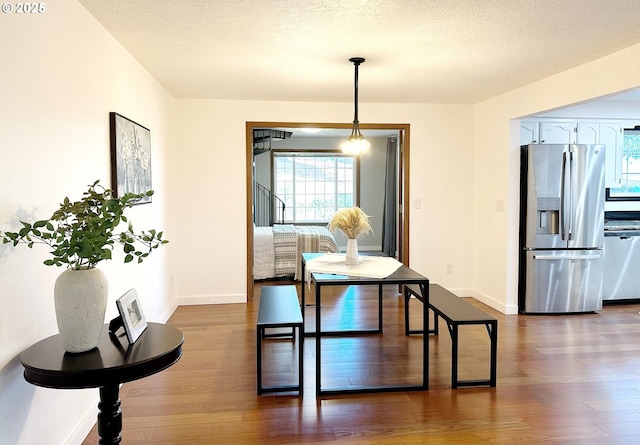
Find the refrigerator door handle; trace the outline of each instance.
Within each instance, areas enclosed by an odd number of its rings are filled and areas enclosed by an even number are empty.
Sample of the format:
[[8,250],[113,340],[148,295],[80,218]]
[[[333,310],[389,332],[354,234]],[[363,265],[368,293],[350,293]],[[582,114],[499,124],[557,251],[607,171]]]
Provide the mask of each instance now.
[[575,161],[574,157],[575,153],[573,151],[571,146],[568,153],[568,164],[569,168],[568,175],[568,188],[569,198],[567,199],[568,203],[568,210],[567,214],[569,218],[568,227],[568,236],[567,240],[573,240],[574,236],[575,210],[575,196],[576,190],[574,190],[576,182],[574,175],[576,174],[577,170],[574,165]]
[[568,218],[569,222],[568,224],[569,232],[567,238],[569,241],[573,239],[573,226],[574,220],[573,209],[575,208],[574,197],[574,193],[575,195],[573,176],[575,172],[575,169],[573,165],[574,160],[573,157],[573,152],[570,147],[567,155],[568,159],[567,164],[569,167],[569,171],[567,174],[567,187],[569,190],[569,197],[567,200],[567,205],[569,209],[567,213]]
[[602,256],[599,254],[592,254],[590,255],[574,255],[570,256],[548,255],[534,255],[532,259],[539,260],[577,260],[600,259]]
[[567,241],[571,239],[571,200],[566,198],[571,195],[571,163],[570,165],[571,154],[565,151],[562,155],[562,165],[560,173],[560,235],[562,239]]

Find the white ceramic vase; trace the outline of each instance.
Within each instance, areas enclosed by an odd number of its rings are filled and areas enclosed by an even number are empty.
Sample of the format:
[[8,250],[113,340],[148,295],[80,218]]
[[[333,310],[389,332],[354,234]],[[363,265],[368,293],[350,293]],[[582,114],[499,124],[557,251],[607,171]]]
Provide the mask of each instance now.
[[347,247],[345,259],[345,265],[358,265],[359,261],[358,248],[357,239],[347,239]]
[[108,282],[106,276],[101,270],[94,268],[77,270],[71,269],[65,270],[56,280],[54,290],[55,310],[58,327],[62,338],[65,351],[73,353],[78,353],[88,351],[96,347],[99,341],[104,322],[108,293]]

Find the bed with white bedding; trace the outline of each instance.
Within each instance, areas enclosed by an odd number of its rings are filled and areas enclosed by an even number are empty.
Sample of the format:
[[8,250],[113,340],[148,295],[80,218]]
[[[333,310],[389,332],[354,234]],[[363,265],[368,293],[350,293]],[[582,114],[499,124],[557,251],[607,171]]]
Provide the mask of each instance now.
[[293,276],[296,280],[300,280],[300,260],[302,252],[338,252],[339,248],[332,233],[325,226],[297,226],[286,224],[279,224],[272,227],[254,227],[254,242],[253,269],[254,280]]

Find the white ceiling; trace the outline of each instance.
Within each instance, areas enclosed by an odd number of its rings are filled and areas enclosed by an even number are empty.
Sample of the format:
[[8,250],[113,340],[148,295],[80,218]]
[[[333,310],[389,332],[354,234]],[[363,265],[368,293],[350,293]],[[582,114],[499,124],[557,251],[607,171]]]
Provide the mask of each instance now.
[[191,0],[79,0],[89,11],[175,97],[253,100],[348,102],[353,100],[353,65],[347,61],[352,56],[366,57],[366,62],[360,67],[359,96],[360,102],[403,103],[474,103],[549,76],[640,42],[640,9],[637,0]]

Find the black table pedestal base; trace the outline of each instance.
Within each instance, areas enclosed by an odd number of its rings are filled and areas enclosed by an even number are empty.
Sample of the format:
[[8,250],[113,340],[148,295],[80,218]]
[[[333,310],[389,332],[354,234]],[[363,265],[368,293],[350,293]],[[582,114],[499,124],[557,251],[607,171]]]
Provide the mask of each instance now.
[[121,439],[122,421],[121,402],[119,398],[119,386],[118,384],[99,388],[100,396],[100,401],[98,405],[99,410],[97,422],[97,429],[99,437],[99,445],[104,445],[121,444]]
[[104,324],[97,348],[83,353],[69,353],[64,349],[61,334],[53,335],[36,343],[21,353],[21,362],[25,369],[23,374],[26,381],[32,384],[48,388],[71,389],[99,388],[100,400],[98,404],[97,429],[100,445],[112,445],[121,443],[122,421],[121,402],[119,398],[119,389],[121,384],[143,378],[162,371],[177,362],[181,358],[184,336],[180,330],[169,325],[149,322],[146,328],[134,344],[122,344],[118,336],[108,331],[108,325]]

